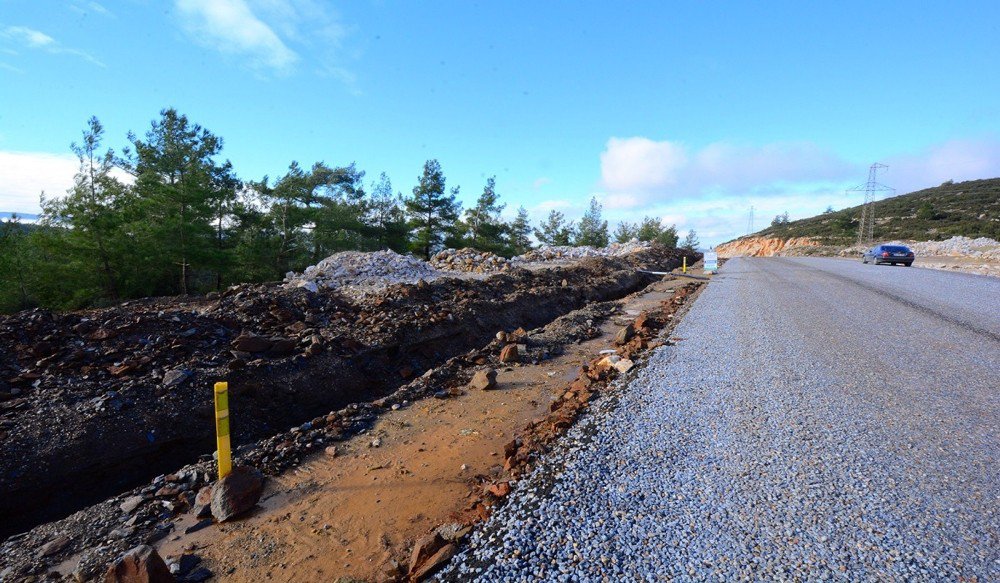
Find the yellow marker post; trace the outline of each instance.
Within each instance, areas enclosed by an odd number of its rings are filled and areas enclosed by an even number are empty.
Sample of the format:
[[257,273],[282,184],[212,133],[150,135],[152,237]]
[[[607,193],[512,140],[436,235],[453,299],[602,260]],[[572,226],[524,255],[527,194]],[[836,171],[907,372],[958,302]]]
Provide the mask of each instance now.
[[228,382],[217,382],[214,387],[214,395],[217,439],[219,480],[223,478],[231,472],[231,452],[228,395]]
[[684,256],[682,260],[683,263],[682,268],[682,273],[686,273],[687,271],[686,260],[686,256]]

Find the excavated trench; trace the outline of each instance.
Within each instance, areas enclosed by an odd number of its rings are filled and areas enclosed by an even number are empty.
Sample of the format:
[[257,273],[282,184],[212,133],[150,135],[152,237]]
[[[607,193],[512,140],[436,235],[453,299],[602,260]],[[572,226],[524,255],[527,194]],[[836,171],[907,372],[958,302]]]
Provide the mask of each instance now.
[[[619,299],[652,283],[657,278],[636,271],[634,263],[600,261],[586,267],[578,266],[522,276],[530,280],[530,288],[508,275],[496,276],[474,284],[482,287],[523,285],[504,294],[483,294],[483,299],[466,302],[455,318],[423,326],[401,326],[393,341],[360,348],[352,355],[324,354],[311,359],[295,358],[271,365],[245,368],[228,373],[234,446],[250,443],[351,403],[370,402],[388,395],[417,375],[475,347],[486,345],[498,331],[538,327],[589,303]],[[54,442],[35,458],[19,460],[16,487],[0,494],[0,539],[63,517],[214,452],[213,411],[209,398],[202,405],[191,408],[170,408],[154,401],[137,403],[117,412],[111,421],[60,434],[57,426],[44,434]],[[668,270],[677,266],[677,259],[660,257],[655,263],[646,262],[641,267]],[[444,283],[432,283],[422,292],[429,298]],[[578,284],[564,285],[566,277]]]

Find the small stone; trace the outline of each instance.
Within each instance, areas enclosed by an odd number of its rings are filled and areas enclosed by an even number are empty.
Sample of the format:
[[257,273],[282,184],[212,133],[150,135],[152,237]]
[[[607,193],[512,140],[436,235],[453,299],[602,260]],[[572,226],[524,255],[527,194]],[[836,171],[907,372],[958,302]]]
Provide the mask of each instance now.
[[175,579],[160,556],[151,546],[141,545],[130,550],[111,565],[105,575],[105,583],[173,583]]
[[218,521],[223,522],[246,512],[254,507],[260,498],[264,484],[264,477],[257,469],[246,466],[234,467],[231,473],[217,482],[213,488],[211,506],[212,514]]
[[370,443],[370,447],[375,448],[376,448],[380,447],[382,443],[380,438],[374,438]]
[[165,387],[172,387],[179,386],[185,382],[191,375],[191,372],[183,369],[172,369],[165,374],[162,381],[162,385]]
[[500,362],[505,363],[513,363],[518,361],[518,348],[516,344],[505,345],[501,351],[499,357]]
[[39,550],[38,555],[39,558],[48,557],[57,554],[67,547],[72,540],[66,536],[60,536],[43,545]]
[[143,502],[144,498],[141,496],[132,496],[127,498],[120,504],[120,508],[124,513],[129,514],[132,512]]
[[484,390],[488,390],[496,388],[497,384],[496,380],[497,376],[497,372],[493,369],[476,371],[468,386],[473,389]]

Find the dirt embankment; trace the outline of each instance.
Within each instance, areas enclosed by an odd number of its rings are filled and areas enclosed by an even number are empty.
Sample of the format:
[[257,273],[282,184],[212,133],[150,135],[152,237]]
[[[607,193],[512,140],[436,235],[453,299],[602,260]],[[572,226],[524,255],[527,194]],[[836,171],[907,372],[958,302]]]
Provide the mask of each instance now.
[[741,256],[752,257],[769,257],[786,252],[793,248],[802,247],[814,247],[819,245],[816,241],[807,237],[785,239],[755,236],[741,238],[719,245],[715,249],[721,259]]
[[[341,575],[373,580],[382,564],[409,566],[412,547],[431,529],[457,541],[472,523],[488,515],[490,507],[505,496],[538,449],[567,427],[609,376],[627,369],[657,343],[652,336],[685,302],[697,284],[669,280],[646,288],[620,302],[592,302],[538,329],[496,335],[486,344],[457,356],[415,378],[387,397],[370,403],[353,404],[237,450],[237,463],[254,465],[275,477],[259,511],[238,523],[206,526],[196,515],[194,494],[214,477],[215,469],[210,457],[54,523],[42,525],[1,545],[0,579],[57,573],[68,579],[85,580],[98,575],[121,551],[143,542],[156,545],[169,562],[197,551],[212,572],[224,580],[332,580]],[[485,367],[499,371],[493,390],[484,390],[469,379]],[[617,355],[593,358],[612,339]],[[506,362],[501,355],[517,346],[516,362]],[[517,440],[507,443],[518,427]]]
[[497,330],[538,326],[588,303],[619,298],[649,283],[650,277],[636,272],[636,267],[670,269],[679,263],[676,251],[657,248],[620,259],[589,259],[571,267],[536,270],[517,269],[479,282],[447,278],[430,283],[398,284],[375,296],[346,297],[329,290],[284,289],[275,285],[235,287],[216,297],[193,300],[163,299],[132,302],[108,309],[62,314],[33,310],[0,319],[0,537],[68,514],[213,452],[211,384],[226,379],[234,396],[233,430],[240,443],[249,443],[350,403],[366,403],[382,398],[425,371],[490,340]]

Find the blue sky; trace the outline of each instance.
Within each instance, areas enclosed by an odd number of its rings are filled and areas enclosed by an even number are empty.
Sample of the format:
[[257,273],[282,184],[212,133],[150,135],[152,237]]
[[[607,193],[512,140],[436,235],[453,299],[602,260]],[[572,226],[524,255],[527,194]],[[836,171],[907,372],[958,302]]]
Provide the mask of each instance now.
[[37,212],[40,189],[54,196],[68,187],[76,164],[68,149],[93,114],[107,126],[107,145],[120,149],[129,130],[142,134],[162,107],[174,107],[225,139],[224,153],[245,180],[282,174],[290,161],[356,164],[373,180],[385,170],[398,191],[410,192],[426,158],[439,158],[450,185],[462,185],[462,199],[471,203],[490,174],[511,211],[523,203],[538,221],[553,207],[577,218],[591,196],[599,197],[611,222],[654,214],[712,245],[744,233],[749,205],[755,205],[758,227],[786,209],[794,219],[859,203],[843,190],[865,180],[868,165],[877,160],[891,166],[881,180],[903,192],[954,180],[1000,176],[1000,3],[806,2],[687,3],[527,2],[321,2],[317,0],[37,1],[0,0],[0,211]]

